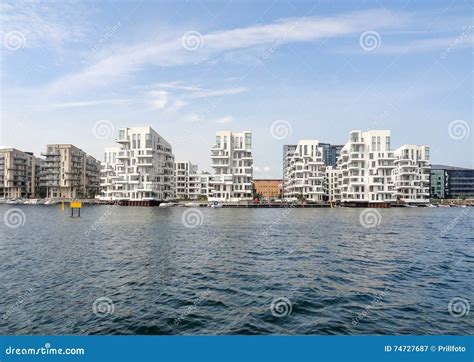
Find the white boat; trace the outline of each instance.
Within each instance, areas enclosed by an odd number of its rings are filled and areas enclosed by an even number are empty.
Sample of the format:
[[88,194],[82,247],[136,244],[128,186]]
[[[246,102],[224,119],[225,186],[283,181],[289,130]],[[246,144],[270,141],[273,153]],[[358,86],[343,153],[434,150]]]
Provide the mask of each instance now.
[[171,207],[175,205],[174,203],[170,202],[166,203],[161,203],[160,202],[159,207],[165,208],[163,207]]
[[54,205],[59,203],[59,201],[55,199],[47,199],[44,203],[44,205]]
[[428,204],[427,207],[430,208],[437,208],[437,206],[432,204]]
[[209,206],[212,208],[222,208],[223,206],[224,205],[216,201],[212,203]]
[[24,204],[33,205],[38,204],[39,200],[37,199],[28,199],[24,201]]
[[192,202],[184,204],[185,207],[199,207],[200,205],[199,203],[195,203]]

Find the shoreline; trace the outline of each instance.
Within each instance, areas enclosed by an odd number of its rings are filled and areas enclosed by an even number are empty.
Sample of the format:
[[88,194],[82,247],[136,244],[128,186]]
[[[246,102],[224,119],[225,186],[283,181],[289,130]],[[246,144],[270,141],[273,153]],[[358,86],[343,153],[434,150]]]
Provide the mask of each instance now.
[[[385,203],[371,204],[365,203],[335,204],[337,205],[326,204],[283,202],[251,203],[236,202],[232,203],[218,203],[218,208],[235,208],[242,209],[246,208],[259,209],[284,208],[322,208],[326,209],[341,208],[376,208],[380,209],[393,208],[441,208],[456,207],[461,208],[470,207],[474,207],[474,200],[433,200],[429,203],[421,204],[407,204]],[[157,207],[161,208],[176,207],[210,207],[215,208],[212,202],[185,201],[169,202],[162,202],[155,200],[133,201],[122,200],[120,201],[111,201],[91,199],[63,200],[43,199],[1,200],[0,205],[21,205],[50,206],[59,205],[63,202],[68,209],[70,201],[80,201],[85,206],[90,206],[113,205],[135,207]]]

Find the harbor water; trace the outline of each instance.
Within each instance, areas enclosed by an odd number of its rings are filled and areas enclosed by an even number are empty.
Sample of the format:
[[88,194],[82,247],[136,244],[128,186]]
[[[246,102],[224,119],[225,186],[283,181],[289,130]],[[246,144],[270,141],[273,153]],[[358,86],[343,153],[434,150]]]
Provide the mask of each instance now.
[[40,335],[83,334],[231,335],[239,334],[328,335],[365,335],[369,334],[424,335],[472,334],[474,328],[472,314],[474,257],[473,208],[454,208],[330,209],[238,209],[131,207],[108,205],[83,207],[80,218],[71,218],[68,208],[62,213],[60,205],[0,205],[0,281],[0,334]]

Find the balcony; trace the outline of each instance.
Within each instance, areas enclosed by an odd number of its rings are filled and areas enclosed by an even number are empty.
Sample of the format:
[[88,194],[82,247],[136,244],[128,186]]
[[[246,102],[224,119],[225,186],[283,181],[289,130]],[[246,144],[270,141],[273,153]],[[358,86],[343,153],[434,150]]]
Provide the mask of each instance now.
[[130,152],[126,151],[121,151],[116,155],[117,159],[126,159],[130,157]]
[[[140,167],[149,167],[153,166],[153,163],[152,162],[144,161],[140,161],[136,163],[135,166]],[[171,168],[169,167],[163,167],[163,169],[167,168]]]
[[410,163],[413,161],[409,158],[397,158],[399,159],[395,159],[394,162],[397,163],[403,164],[406,163]]
[[118,143],[128,144],[130,143],[130,139],[128,138],[119,138],[115,140]]
[[393,161],[391,160],[395,161],[397,159],[393,153],[390,153],[386,155],[382,155],[384,156],[377,158],[380,160],[388,160]]

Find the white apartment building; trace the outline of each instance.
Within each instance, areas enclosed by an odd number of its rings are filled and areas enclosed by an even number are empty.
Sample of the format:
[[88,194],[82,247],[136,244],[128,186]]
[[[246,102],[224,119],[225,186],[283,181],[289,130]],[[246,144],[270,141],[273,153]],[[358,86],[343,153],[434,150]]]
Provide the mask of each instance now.
[[25,198],[38,197],[39,181],[42,160],[36,157],[31,152],[24,152],[14,148],[0,149],[0,198]]
[[184,200],[196,200],[200,198],[207,198],[209,195],[209,180],[211,175],[209,173],[198,170],[197,165],[193,165],[190,161],[179,161],[175,163],[175,195],[177,199]]
[[43,170],[40,179],[40,185],[46,188],[46,195],[50,198],[66,198],[70,199],[77,198],[93,198],[99,192],[99,184],[100,162],[80,149],[70,144],[51,144],[47,146],[47,151],[43,154],[46,158],[43,163]]
[[332,187],[328,189],[330,200],[338,200],[343,203],[350,204],[364,203],[371,204],[388,204],[399,202],[424,204],[429,202],[429,147],[425,146],[405,145],[395,151],[391,151],[390,130],[371,130],[366,132],[356,131],[351,132],[349,142],[344,146],[338,159],[336,175],[338,180],[336,190]]
[[394,162],[395,158],[394,154],[390,149],[390,131],[386,130],[371,130],[366,132],[360,131],[351,131],[349,142],[341,149],[341,155],[338,160],[337,167],[341,173],[338,185],[340,189],[340,201],[344,203],[390,203],[395,201],[394,194],[392,172],[395,167]]
[[323,158],[323,149],[317,140],[300,140],[286,168],[284,198],[289,201],[294,201],[300,198],[313,202],[321,202],[325,201],[326,190],[325,189],[326,167]]
[[429,203],[430,191],[430,168],[429,164],[430,154],[430,150],[428,146],[405,145],[394,151],[396,158],[394,162],[395,168],[393,172],[394,186],[394,196],[397,201],[410,204],[420,204]]
[[209,184],[211,194],[208,201],[228,201],[232,202],[252,200],[253,165],[252,146],[252,133],[248,131],[237,133],[229,131],[220,131],[216,133],[216,143],[211,148],[211,165],[215,172],[212,176]]
[[120,129],[117,141],[120,147],[106,148],[101,173],[101,194],[100,199],[105,200],[144,201],[162,201],[174,199],[174,158],[171,145],[150,127],[132,127]]
[[120,147],[107,147],[104,151],[104,158],[101,164],[100,179],[100,186],[101,190],[99,198],[103,200],[120,200],[123,195],[123,187],[124,183],[120,183],[114,182],[120,179],[119,173],[123,168],[123,164],[119,163],[117,157],[120,151]]
[[291,160],[297,148],[297,145],[284,145],[283,148],[283,163],[282,192],[283,198],[286,198],[287,193],[286,192],[287,186],[288,186],[290,182],[288,170],[290,165]]
[[327,197],[329,202],[334,203],[340,201],[340,192],[339,181],[341,173],[335,166],[326,166],[326,178],[325,187]]

